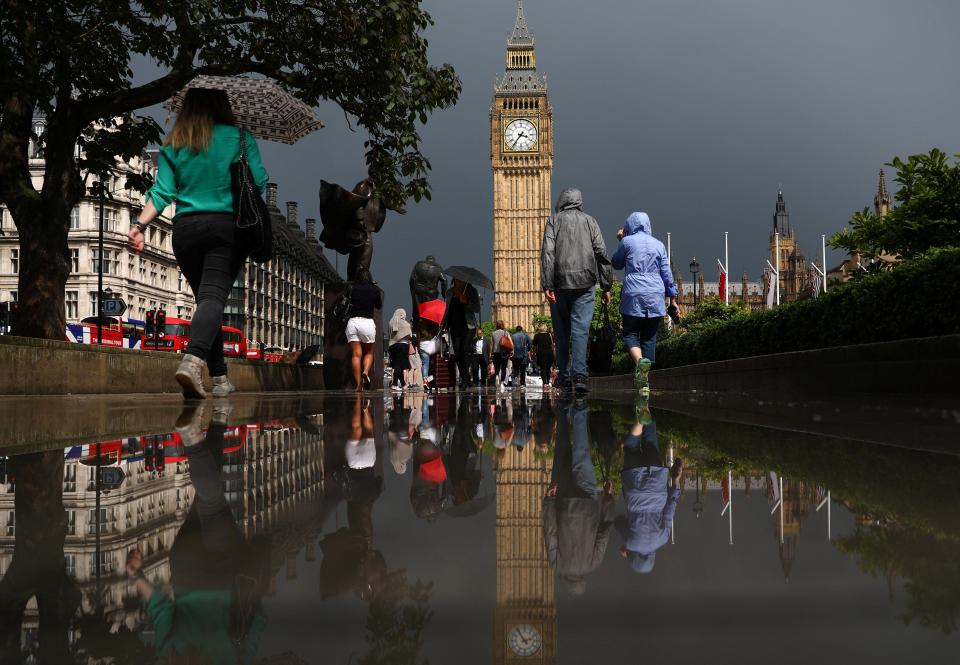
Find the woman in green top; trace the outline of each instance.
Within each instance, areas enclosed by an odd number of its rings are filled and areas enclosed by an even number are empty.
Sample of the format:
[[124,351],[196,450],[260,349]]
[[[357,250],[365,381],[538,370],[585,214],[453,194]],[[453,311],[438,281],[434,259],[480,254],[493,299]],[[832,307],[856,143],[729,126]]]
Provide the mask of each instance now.
[[187,398],[202,398],[207,395],[202,385],[202,367],[207,364],[212,379],[214,397],[223,397],[236,390],[227,377],[221,330],[224,306],[233,283],[247,258],[248,250],[236,236],[236,217],[231,187],[230,165],[239,159],[241,135],[246,143],[247,159],[257,185],[262,192],[268,180],[255,141],[250,133],[237,127],[226,92],[195,88],[188,91],[175,124],[159,153],[158,171],[154,185],[148,192],[146,205],[129,233],[129,242],[135,253],[144,250],[144,229],[168,206],[175,203],[173,249],[181,271],[193,290],[197,303],[192,322],[190,342],[175,375]]

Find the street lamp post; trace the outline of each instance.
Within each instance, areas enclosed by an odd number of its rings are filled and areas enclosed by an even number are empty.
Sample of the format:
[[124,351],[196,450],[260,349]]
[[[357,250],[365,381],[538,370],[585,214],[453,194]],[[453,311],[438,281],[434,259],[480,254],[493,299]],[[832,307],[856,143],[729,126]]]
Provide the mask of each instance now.
[[97,344],[102,346],[102,316],[103,284],[104,244],[104,212],[106,192],[106,188],[102,178],[91,185],[90,190],[91,195],[98,197],[99,201],[98,248],[98,272],[97,309],[96,313],[97,317]]
[[693,304],[695,308],[697,304],[697,276],[700,271],[700,265],[696,258],[697,257],[693,257],[689,265],[689,269],[693,277]]

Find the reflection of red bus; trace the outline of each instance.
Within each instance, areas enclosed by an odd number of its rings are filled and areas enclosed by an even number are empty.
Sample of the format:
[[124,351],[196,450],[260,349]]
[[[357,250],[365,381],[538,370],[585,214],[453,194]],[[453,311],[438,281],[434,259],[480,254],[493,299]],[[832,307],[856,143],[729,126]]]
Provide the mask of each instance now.
[[[130,349],[140,349],[144,331],[144,322],[132,319],[124,319],[117,317],[105,316],[99,321],[102,321],[102,345]],[[66,328],[66,339],[71,342],[85,344],[97,344],[97,329],[98,317],[93,316],[82,319],[79,324],[68,324]]]
[[[190,321],[177,318],[167,317],[165,334],[156,341],[149,338],[144,334],[142,344],[144,350],[172,351],[178,353],[184,353],[189,343],[191,323]],[[247,357],[247,346],[245,336],[241,330],[223,325],[222,330],[224,350],[224,355],[230,357]]]
[[248,345],[245,358],[261,360],[268,362],[278,363],[282,362],[285,351],[278,347],[263,347],[258,344],[249,347]]
[[[121,439],[73,446],[65,449],[65,459],[77,459],[83,464],[89,466],[112,466],[144,460],[146,471],[163,471],[167,464],[186,460],[181,439],[177,432],[163,434],[125,437]],[[240,450],[246,441],[248,426],[244,425],[229,426],[224,433],[223,450],[224,455]]]

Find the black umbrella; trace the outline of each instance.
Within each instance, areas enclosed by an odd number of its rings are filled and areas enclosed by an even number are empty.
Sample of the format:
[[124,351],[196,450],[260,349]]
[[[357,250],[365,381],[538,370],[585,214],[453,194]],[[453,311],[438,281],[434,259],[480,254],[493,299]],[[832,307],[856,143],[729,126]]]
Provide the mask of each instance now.
[[475,286],[492,290],[494,289],[494,285],[492,281],[480,271],[474,268],[463,266],[451,266],[442,271],[447,275],[453,278]]

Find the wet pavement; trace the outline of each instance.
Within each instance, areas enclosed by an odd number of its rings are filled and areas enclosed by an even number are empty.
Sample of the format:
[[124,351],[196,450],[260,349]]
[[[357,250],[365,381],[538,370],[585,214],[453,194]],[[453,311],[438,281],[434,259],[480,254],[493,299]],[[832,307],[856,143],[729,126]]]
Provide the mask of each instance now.
[[692,396],[655,396],[647,409],[627,393],[596,394],[582,401],[530,394],[368,394],[243,395],[186,409],[177,396],[0,398],[0,663],[172,662],[310,664],[691,662],[876,663],[956,663],[960,647],[960,415],[950,404],[886,404],[869,397],[847,404],[744,402]]

